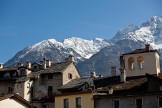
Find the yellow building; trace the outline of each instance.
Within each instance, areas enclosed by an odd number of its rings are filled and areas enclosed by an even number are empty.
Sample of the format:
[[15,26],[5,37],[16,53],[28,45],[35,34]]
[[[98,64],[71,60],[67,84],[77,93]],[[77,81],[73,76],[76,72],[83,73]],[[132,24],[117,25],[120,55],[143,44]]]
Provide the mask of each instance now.
[[55,108],[94,108],[94,106],[93,93],[91,91],[88,91],[84,92],[72,93],[66,94],[62,94],[55,97]]
[[94,78],[90,77],[91,78],[87,77],[89,78],[78,78],[71,81],[64,85],[60,88],[58,90],[62,93],[59,95],[55,96],[55,108],[94,108],[93,91],[93,89],[91,89],[95,86],[93,86],[93,82]]

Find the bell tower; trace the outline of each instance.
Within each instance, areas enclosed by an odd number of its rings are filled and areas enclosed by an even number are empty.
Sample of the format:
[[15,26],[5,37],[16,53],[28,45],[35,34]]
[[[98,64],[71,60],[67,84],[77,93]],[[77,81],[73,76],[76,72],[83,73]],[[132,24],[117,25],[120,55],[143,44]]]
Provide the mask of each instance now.
[[137,49],[131,52],[127,53],[121,55],[120,60],[120,67],[126,71],[126,76],[128,77],[135,76],[139,76],[147,74],[145,73],[158,75],[160,72],[160,56],[156,49],[151,49],[150,45],[148,44],[144,46],[146,47],[142,49]]

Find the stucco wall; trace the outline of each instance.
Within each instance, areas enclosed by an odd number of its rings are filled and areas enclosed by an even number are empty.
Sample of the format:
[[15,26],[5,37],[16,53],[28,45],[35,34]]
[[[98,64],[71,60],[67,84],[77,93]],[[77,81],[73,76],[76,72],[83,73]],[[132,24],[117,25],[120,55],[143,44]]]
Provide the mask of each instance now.
[[[158,74],[160,71],[159,57],[157,53],[155,52],[145,52],[147,53],[132,54],[128,55],[124,55],[125,65],[126,72],[126,76],[134,76],[145,75],[146,73],[153,74]],[[133,57],[135,61],[135,69],[131,69],[129,68],[128,59],[131,57]],[[141,56],[142,58],[143,56],[144,64],[144,68],[140,69],[138,66],[137,58]]]
[[9,99],[11,98],[0,101],[0,108],[28,108],[28,107],[21,103],[13,99]]
[[103,98],[99,98],[95,99],[94,98],[95,106],[94,108],[113,108],[113,99],[119,99],[120,101],[120,108],[136,108],[135,105],[136,107],[135,103],[135,99],[137,99],[142,98],[143,100],[143,108],[158,108],[158,96],[146,96],[140,97],[140,96],[138,97],[127,97],[123,98],[125,97],[121,98],[105,98],[107,97]]
[[[70,81],[71,80],[76,78],[80,78],[80,76],[76,68],[72,62],[66,69],[63,73],[63,85]],[[69,79],[68,76],[69,73],[72,74],[72,79]]]
[[81,107],[84,108],[94,108],[94,104],[93,97],[92,93],[86,93],[84,94],[77,94],[73,95],[61,96],[55,97],[55,108],[63,108],[63,100],[65,99],[69,99],[69,108],[75,108],[75,100],[77,97],[81,97]]

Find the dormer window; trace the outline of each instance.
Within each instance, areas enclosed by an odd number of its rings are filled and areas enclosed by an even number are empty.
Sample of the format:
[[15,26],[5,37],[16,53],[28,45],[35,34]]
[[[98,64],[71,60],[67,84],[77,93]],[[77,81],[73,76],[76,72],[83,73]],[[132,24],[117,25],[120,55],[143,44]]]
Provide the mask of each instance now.
[[20,74],[22,76],[26,76],[26,70],[25,69],[21,69]]
[[38,69],[38,67],[36,66],[34,66],[34,69]]
[[128,60],[128,63],[129,69],[135,69],[135,62],[134,58],[130,57]]

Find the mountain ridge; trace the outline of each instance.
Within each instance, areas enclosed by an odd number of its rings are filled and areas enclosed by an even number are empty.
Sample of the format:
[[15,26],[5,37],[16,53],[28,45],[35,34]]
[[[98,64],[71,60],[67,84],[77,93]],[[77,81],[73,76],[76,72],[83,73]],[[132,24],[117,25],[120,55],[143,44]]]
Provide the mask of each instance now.
[[118,69],[119,65],[119,59],[120,54],[131,51],[132,50],[140,48],[145,46],[145,44],[150,44],[154,49],[158,49],[159,53],[162,54],[162,17],[158,16],[154,16],[150,18],[150,19],[138,26],[131,24],[118,30],[118,31],[115,35],[111,40],[107,40],[99,38],[92,39],[90,40],[84,39],[77,37],[72,37],[64,39],[62,42],[58,42],[58,41],[54,39],[50,39],[42,41],[32,45],[25,48],[19,52],[11,59],[7,62],[6,61],[5,66],[14,65],[18,62],[25,62],[26,60],[33,61],[31,62],[39,61],[45,57],[52,60],[54,62],[59,62],[64,61],[65,58],[70,54],[74,55],[79,71],[81,72],[83,76],[87,76],[88,75],[90,71],[94,70],[99,74],[109,75],[111,67],[111,66],[115,65]]

